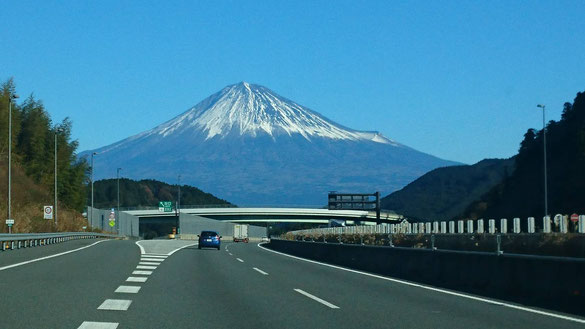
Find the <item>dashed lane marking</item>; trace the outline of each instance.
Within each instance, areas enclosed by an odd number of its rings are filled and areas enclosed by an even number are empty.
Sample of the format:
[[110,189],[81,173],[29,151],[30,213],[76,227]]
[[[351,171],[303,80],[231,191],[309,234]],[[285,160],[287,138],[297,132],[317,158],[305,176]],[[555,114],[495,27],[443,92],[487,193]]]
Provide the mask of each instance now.
[[80,329],[115,329],[118,327],[119,323],[107,322],[95,322],[85,321],[77,328]]
[[136,270],[131,273],[134,275],[150,275],[154,272],[151,271],[137,270]]
[[238,258],[237,259],[238,261],[243,263],[244,261],[242,259]]
[[140,261],[143,262],[156,262],[160,263],[164,261],[163,259],[159,259],[147,258],[141,258]]
[[108,299],[107,299],[96,309],[101,310],[109,310],[120,311],[124,311],[128,310],[129,307],[132,302],[131,300]]
[[324,300],[311,294],[304,291],[300,289],[295,289],[293,290],[303,295],[320,303],[330,308],[335,309],[339,309],[339,307]]
[[119,286],[115,291],[117,293],[138,293],[141,288],[140,286],[127,286],[121,285],[123,286]]
[[129,282],[146,282],[148,278],[146,277],[128,277],[126,281]]
[[142,257],[152,258],[156,258],[165,259],[169,256],[163,255],[159,255],[147,254],[143,254]]
[[253,267],[254,270],[264,275],[268,275],[268,273],[261,270],[255,267]]

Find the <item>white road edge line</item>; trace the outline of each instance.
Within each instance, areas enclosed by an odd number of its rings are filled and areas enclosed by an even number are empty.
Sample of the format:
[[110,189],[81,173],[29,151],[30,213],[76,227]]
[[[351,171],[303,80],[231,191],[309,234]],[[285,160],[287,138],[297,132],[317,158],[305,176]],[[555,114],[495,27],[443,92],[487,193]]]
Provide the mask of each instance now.
[[144,248],[139,242],[141,241],[136,241],[135,244],[140,248],[141,254],[145,254],[146,253]]
[[339,307],[324,300],[320,298],[306,292],[300,289],[295,289],[293,290],[301,294],[318,302],[333,309],[339,309]]
[[102,240],[94,243],[90,245],[71,250],[52,255],[47,256],[31,260],[18,263],[1,267],[0,266],[0,271],[32,263],[64,255],[82,250],[93,246],[97,244],[106,241],[110,241],[108,240]]
[[193,243],[191,244],[190,244],[183,246],[168,253],[167,255],[170,256],[176,252],[182,249],[189,247],[198,245],[198,243]]
[[253,267],[253,269],[260,273],[264,275],[268,275],[268,273],[261,270],[255,267]]
[[491,304],[528,312],[542,315],[580,323],[585,323],[584,319],[577,318],[553,313],[507,303],[497,301],[456,292],[446,290],[414,283],[364,272],[324,263],[295,256],[289,255],[263,247],[260,242],[258,245],[261,249],[288,257],[316,264],[350,272],[393,282],[438,292],[460,297],[474,300]]
[[237,259],[238,261],[243,263],[244,261],[242,259],[238,258]]

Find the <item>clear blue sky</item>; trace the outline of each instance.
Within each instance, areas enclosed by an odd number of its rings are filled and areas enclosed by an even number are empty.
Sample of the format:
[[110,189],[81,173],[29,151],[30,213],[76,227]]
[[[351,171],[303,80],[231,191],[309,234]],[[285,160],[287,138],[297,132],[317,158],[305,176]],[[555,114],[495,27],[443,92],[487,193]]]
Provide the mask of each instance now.
[[0,80],[14,77],[18,92],[23,96],[33,93],[42,100],[52,117],[59,121],[68,115],[74,122],[74,137],[80,142],[80,151],[100,147],[151,128],[181,113],[224,86],[242,81],[261,84],[346,126],[361,130],[378,130],[390,138],[419,150],[447,159],[470,163],[486,158],[508,157],[515,154],[527,128],[542,128],[542,117],[535,104],[546,103],[548,119],[559,120],[563,102],[573,100],[577,92],[585,89],[585,1],[181,1],[4,1],[0,4]]

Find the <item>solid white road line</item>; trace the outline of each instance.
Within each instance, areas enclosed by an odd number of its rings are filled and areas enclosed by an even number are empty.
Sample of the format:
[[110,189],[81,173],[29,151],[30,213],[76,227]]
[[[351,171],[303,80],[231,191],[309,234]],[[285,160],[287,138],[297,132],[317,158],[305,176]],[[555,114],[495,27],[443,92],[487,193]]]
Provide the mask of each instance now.
[[150,275],[154,272],[151,271],[137,270],[136,270],[131,273],[134,275]]
[[301,294],[318,302],[333,309],[339,309],[339,307],[324,300],[306,292],[300,289],[295,289],[293,290]]
[[169,256],[164,255],[148,254],[142,254],[142,257],[152,258],[156,258],[165,259]]
[[131,300],[106,299],[97,309],[100,310],[109,310],[122,311],[126,311],[129,307],[132,302]]
[[264,275],[268,275],[268,273],[261,270],[255,267],[253,267],[253,269],[260,273]]
[[138,269],[149,270],[153,270],[157,268],[157,266],[147,266],[139,265],[135,268]]
[[148,278],[146,277],[128,277],[126,281],[129,282],[146,282]]
[[244,261],[242,259],[238,258],[237,259],[238,261],[243,263]]
[[141,288],[140,286],[127,286],[121,285],[114,291],[117,293],[138,293]]
[[139,262],[139,265],[160,265],[160,263],[158,262]]
[[90,245],[71,250],[52,255],[39,258],[15,264],[9,265],[2,267],[0,267],[0,271],[6,270],[7,269],[16,267],[48,259],[64,255],[82,250],[93,246],[97,244],[108,240],[102,240],[94,243]]
[[270,252],[282,255],[288,257],[324,266],[358,274],[402,284],[420,288],[433,291],[451,295],[483,302],[490,304],[514,309],[547,316],[566,320],[581,323],[585,323],[585,319],[577,318],[558,314],[539,310],[502,302],[451,291],[401,280],[382,276],[337,266],[286,254],[263,247],[260,242],[259,247]]
[[192,243],[194,244],[189,244],[176,249],[168,253],[167,255],[170,256],[176,252],[182,249],[189,247],[198,245],[198,243]]
[[141,254],[145,254],[145,250],[143,246],[139,243],[141,241],[136,241],[135,244],[140,248]]
[[115,329],[118,327],[119,323],[107,322],[95,322],[85,321],[77,328],[80,329]]

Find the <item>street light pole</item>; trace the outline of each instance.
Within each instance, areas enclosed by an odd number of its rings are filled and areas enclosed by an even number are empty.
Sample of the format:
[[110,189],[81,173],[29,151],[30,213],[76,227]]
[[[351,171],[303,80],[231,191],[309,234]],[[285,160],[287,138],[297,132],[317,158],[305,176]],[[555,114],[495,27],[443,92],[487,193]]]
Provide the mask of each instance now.
[[[8,210],[8,219],[12,219],[11,212],[11,156],[12,136],[12,128],[11,117],[12,109],[11,110],[13,98],[14,100],[20,97],[15,94],[10,94],[9,97],[9,132],[8,155],[8,207],[7,212]],[[11,225],[9,225],[9,235],[11,232]]]
[[57,183],[58,184],[58,169],[57,162],[58,164],[57,152],[57,137],[58,133],[62,132],[64,130],[62,128],[58,128],[55,130],[54,139],[54,181],[55,179],[54,186],[54,214],[55,218],[54,222],[56,227],[58,223],[58,189]]
[[121,168],[117,168],[117,215],[118,217],[116,223],[117,221],[117,232],[119,236],[120,231],[119,227],[120,215],[119,216],[120,208],[120,192],[119,177],[120,171],[123,169]]
[[543,118],[543,143],[544,171],[544,195],[545,213],[545,217],[548,216],[548,198],[547,177],[547,161],[546,140],[546,132],[545,111],[545,105],[540,104],[536,107],[542,108]]
[[178,202],[177,207],[179,210],[180,212],[181,196],[181,175],[178,175]]
[[90,220],[90,224],[91,226],[93,222],[93,218],[94,198],[94,156],[98,154],[96,152],[92,152],[91,157],[91,203]]

